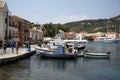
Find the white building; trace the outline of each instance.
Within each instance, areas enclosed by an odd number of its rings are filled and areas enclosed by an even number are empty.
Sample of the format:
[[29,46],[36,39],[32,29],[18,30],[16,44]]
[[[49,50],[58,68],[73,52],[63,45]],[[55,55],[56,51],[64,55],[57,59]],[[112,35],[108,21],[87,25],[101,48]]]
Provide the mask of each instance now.
[[79,40],[84,40],[85,36],[82,34],[76,34],[76,39]]
[[40,41],[43,40],[43,33],[41,29],[36,29],[38,28],[34,27],[30,30],[30,40],[34,42]]
[[8,37],[8,29],[9,23],[8,25],[9,21],[9,20],[8,16],[9,18],[8,14],[9,12],[6,2],[2,1],[0,1],[0,40],[3,40]]
[[119,34],[115,32],[107,32],[106,36],[110,38],[117,39],[115,38],[119,38]]
[[64,31],[60,30],[59,31],[57,35],[57,37],[62,38],[60,39],[64,39]]

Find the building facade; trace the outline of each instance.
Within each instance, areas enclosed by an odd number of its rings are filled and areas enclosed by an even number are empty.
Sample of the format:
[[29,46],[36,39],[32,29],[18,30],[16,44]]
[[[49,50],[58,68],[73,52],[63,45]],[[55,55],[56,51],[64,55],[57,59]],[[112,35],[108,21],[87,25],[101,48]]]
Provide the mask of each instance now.
[[37,30],[32,29],[34,30],[31,30],[32,24],[31,26],[31,22],[25,19],[21,18],[17,16],[13,16],[9,15],[10,11],[9,13],[8,7],[6,2],[2,1],[0,1],[0,41],[3,41],[5,39],[9,41],[10,40],[14,40],[12,39],[19,40],[19,41],[22,45],[25,41],[35,41],[33,42],[41,41],[43,38],[43,32],[41,30],[39,25],[38,24],[36,25],[33,23],[35,25],[36,29]]
[[43,30],[42,32],[41,28],[33,27],[30,31],[30,41],[33,42],[39,42],[43,40]]
[[6,3],[7,2],[1,1],[0,2],[0,40],[8,39],[7,38],[9,33],[8,33],[9,19],[8,13],[9,13],[8,7]]
[[[32,24],[28,21],[24,19],[17,16],[10,16],[10,26],[15,27],[13,28],[17,28],[17,33],[16,31],[17,36],[13,36],[10,38],[19,38],[21,44],[25,42],[26,41],[28,41],[30,37],[29,38],[30,34],[29,30],[30,28],[30,24]],[[13,31],[12,30],[12,33],[10,29],[9,32],[10,34],[11,32],[11,36]],[[14,31],[15,33],[15,30]],[[10,36],[9,35],[9,37],[10,37]]]

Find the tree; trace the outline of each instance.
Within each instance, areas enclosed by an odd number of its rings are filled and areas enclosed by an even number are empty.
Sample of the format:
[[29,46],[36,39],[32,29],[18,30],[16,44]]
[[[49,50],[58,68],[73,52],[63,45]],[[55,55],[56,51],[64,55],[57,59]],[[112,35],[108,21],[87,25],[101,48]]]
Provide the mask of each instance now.
[[45,24],[44,25],[44,36],[49,37],[53,37],[57,34],[59,30],[64,30],[62,31],[68,32],[69,30],[69,28],[61,25],[62,24],[56,24],[48,23],[50,24],[47,23]]
[[85,37],[85,39],[91,42],[94,40],[92,37]]

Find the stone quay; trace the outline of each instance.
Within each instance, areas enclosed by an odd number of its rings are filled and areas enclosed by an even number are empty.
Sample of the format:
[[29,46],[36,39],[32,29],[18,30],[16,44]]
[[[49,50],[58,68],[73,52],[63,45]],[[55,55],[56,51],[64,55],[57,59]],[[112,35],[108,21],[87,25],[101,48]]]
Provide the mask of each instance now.
[[11,48],[7,48],[6,51],[6,53],[3,53],[3,48],[0,49],[0,65],[10,64],[11,63],[15,63],[17,61],[28,58],[33,55],[35,54],[35,50],[34,45],[30,45],[30,49],[32,50],[28,51],[27,50],[25,47],[19,47],[18,52],[18,54],[16,54],[16,48],[14,48],[14,53],[12,53],[12,49]]

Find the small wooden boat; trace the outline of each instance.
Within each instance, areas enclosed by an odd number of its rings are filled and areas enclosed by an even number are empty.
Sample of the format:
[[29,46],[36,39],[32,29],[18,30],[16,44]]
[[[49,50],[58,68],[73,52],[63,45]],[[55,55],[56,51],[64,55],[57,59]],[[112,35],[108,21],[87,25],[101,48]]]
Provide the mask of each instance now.
[[[67,59],[72,58],[77,58],[77,54],[75,53],[67,53],[63,50],[65,49],[52,50],[47,49],[43,48],[45,49],[41,48],[34,48],[36,49],[36,53],[39,54],[40,54],[41,57],[54,58],[69,58]],[[60,48],[61,48],[61,47],[60,46]]]
[[110,56],[110,52],[85,52],[84,55],[84,57],[93,58],[109,58]]

